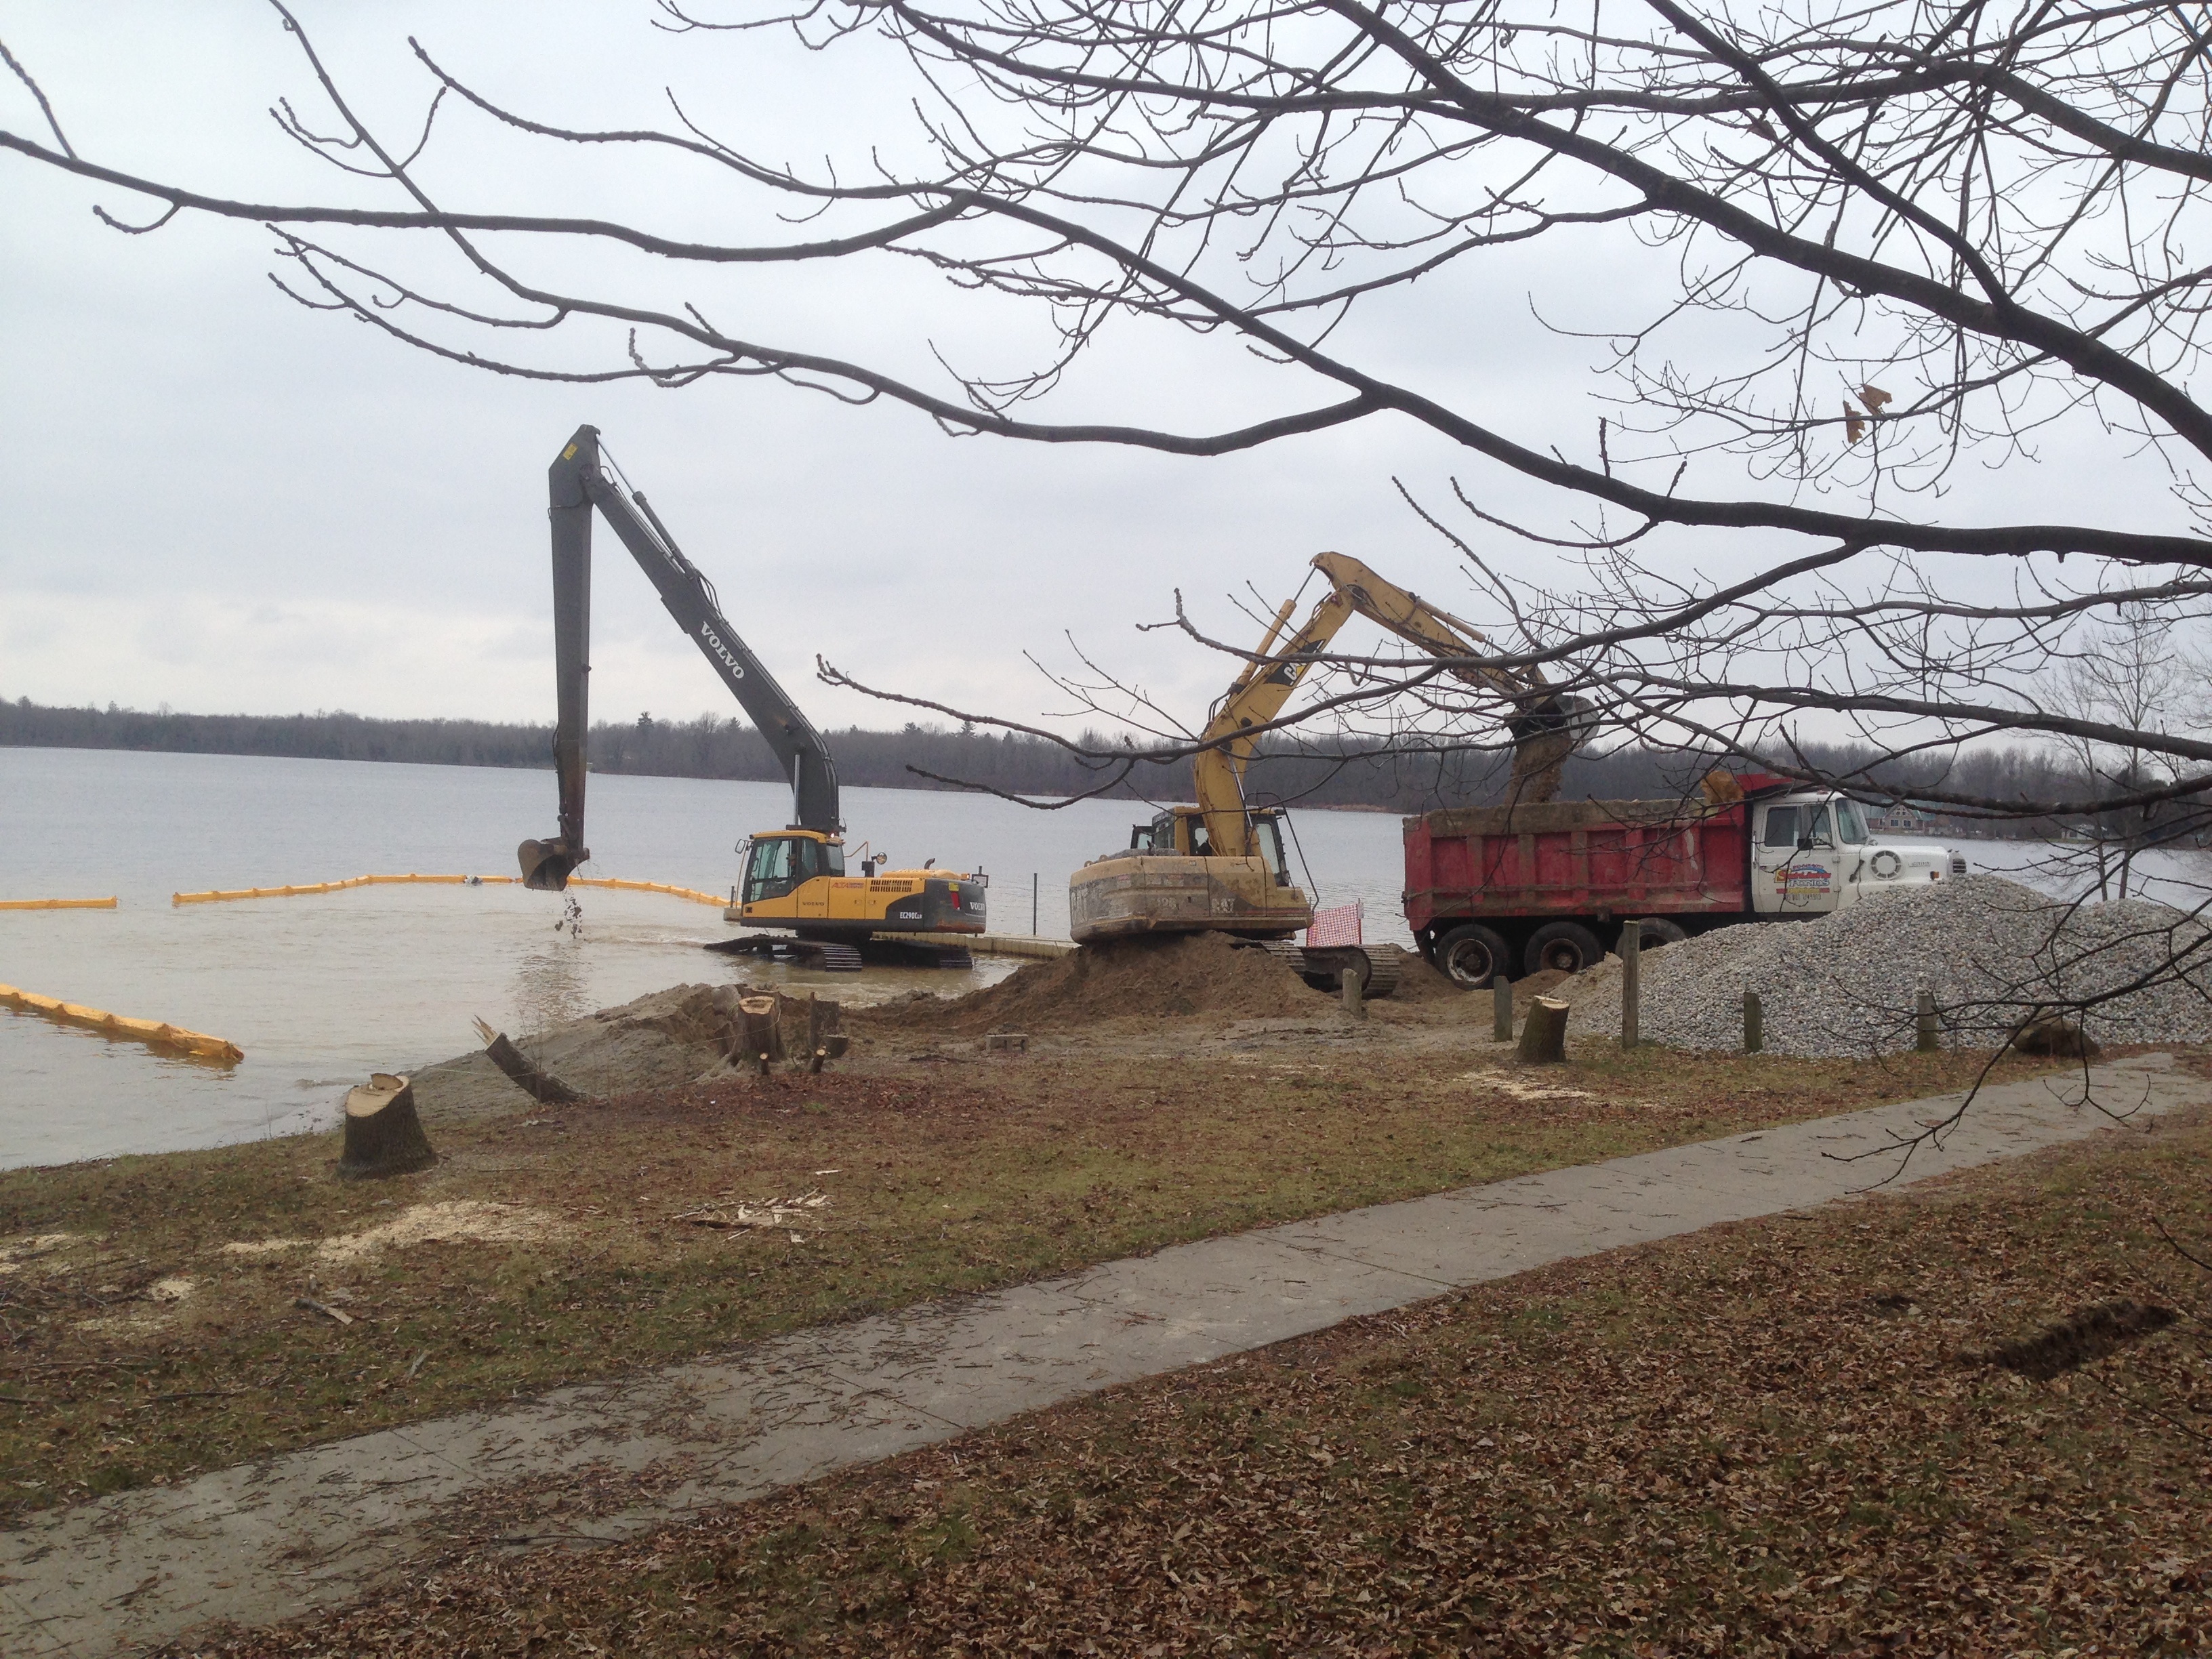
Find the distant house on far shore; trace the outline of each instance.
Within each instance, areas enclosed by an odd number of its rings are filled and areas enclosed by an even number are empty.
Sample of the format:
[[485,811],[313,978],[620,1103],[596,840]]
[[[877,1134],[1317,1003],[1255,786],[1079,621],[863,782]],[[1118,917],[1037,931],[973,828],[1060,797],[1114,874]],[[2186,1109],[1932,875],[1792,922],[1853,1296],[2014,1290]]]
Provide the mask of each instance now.
[[1936,832],[1937,826],[1936,819],[1929,814],[1906,805],[1882,806],[1869,804],[1867,816],[1869,825],[1876,833],[1886,832],[1904,835],[1925,835]]

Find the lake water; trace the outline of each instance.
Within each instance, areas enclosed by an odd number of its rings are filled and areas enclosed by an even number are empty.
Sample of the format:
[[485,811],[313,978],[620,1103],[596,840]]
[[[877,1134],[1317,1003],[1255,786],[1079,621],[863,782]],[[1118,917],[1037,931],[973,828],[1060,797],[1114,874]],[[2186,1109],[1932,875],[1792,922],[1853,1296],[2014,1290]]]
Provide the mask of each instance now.
[[[1013,960],[979,958],[975,971],[816,974],[702,951],[731,932],[715,908],[661,896],[580,889],[581,937],[555,930],[563,899],[511,886],[379,886],[328,895],[173,907],[172,892],[307,884],[374,872],[513,874],[517,842],[555,832],[556,791],[550,771],[0,747],[0,898],[118,896],[116,911],[0,911],[0,982],[131,1017],[159,1020],[229,1038],[246,1051],[242,1064],[222,1069],[0,1010],[0,1168],[230,1143],[332,1123],[346,1088],[375,1070],[406,1070],[475,1047],[472,1017],[520,1033],[680,982],[773,977],[853,1003],[918,987],[957,994],[1012,971]],[[1083,801],[1054,811],[953,793],[851,788],[843,798],[853,849],[865,839],[898,862],[986,871],[994,932],[1031,932],[1066,937],[1067,876],[1087,858],[1125,845],[1141,803]],[[769,784],[594,775],[589,787],[588,838],[597,857],[582,872],[727,892],[741,835],[787,820],[788,792]],[[1389,814],[1312,811],[1297,814],[1297,837],[1322,904],[1364,901],[1370,939],[1403,941],[1398,819]]]

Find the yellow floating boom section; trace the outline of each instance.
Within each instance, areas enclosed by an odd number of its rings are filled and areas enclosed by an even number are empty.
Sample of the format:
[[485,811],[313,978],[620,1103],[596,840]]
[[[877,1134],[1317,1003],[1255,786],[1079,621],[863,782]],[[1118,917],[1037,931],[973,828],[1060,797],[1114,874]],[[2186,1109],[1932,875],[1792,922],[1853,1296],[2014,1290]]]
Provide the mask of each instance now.
[[371,874],[332,882],[273,887],[173,894],[173,905],[319,895],[376,884],[512,884],[519,878],[506,875],[483,876],[409,873],[405,874]]
[[691,902],[723,908],[728,902],[726,896],[670,884],[614,878],[591,878],[572,876],[568,879],[568,885],[653,892],[678,897]]
[[[406,884],[516,884],[520,878],[507,875],[412,874],[373,874],[326,883],[173,894],[173,905],[310,896],[331,893],[368,885]],[[727,903],[725,896],[672,884],[614,878],[569,878],[568,885],[657,893],[720,908]]]
[[227,1040],[165,1024],[125,1018],[110,1012],[22,991],[0,983],[0,1004],[19,1012],[40,1015],[61,1024],[92,1030],[109,1037],[141,1042],[154,1046],[174,1048],[198,1057],[234,1065],[244,1059],[242,1049]]
[[0,910],[36,910],[93,908],[112,909],[118,908],[118,899],[113,896],[89,898],[0,900]]

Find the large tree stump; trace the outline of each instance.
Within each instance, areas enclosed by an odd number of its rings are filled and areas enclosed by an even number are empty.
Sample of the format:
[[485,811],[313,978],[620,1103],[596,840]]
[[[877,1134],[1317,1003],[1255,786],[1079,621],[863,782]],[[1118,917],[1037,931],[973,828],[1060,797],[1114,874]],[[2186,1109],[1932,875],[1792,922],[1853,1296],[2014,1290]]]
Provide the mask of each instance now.
[[739,1000],[739,1029],[733,1061],[741,1066],[756,1066],[763,1076],[786,1055],[778,1000],[775,994],[741,997]]
[[1540,995],[1532,1001],[1524,1020],[1518,1050],[1521,1060],[1534,1063],[1564,1063],[1564,1042],[1570,1008],[1569,1003]]
[[336,1172],[340,1180],[378,1178],[416,1171],[435,1164],[436,1156],[422,1127],[409,1079],[390,1074],[374,1073],[369,1085],[351,1089],[345,1102],[343,1151]]

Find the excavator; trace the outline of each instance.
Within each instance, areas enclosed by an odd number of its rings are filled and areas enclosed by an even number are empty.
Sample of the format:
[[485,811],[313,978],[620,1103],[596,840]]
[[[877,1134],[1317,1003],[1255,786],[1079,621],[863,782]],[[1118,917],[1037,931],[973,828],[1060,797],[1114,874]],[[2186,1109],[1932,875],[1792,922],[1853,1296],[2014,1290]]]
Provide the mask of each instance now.
[[1315,985],[1334,989],[1348,975],[1360,979],[1368,995],[1386,995],[1397,978],[1392,961],[1352,946],[1297,946],[1287,942],[1314,920],[1310,900],[1291,879],[1282,848],[1283,808],[1248,806],[1243,782],[1257,746],[1252,730],[1273,720],[1342,626],[1355,614],[1370,619],[1434,658],[1462,660],[1445,672],[1503,698],[1512,711],[1507,723],[1513,746],[1510,799],[1531,804],[1555,798],[1565,762],[1586,736],[1589,716],[1586,700],[1558,692],[1535,670],[1503,671],[1474,662],[1487,636],[1468,624],[1386,580],[1354,557],[1328,551],[1311,561],[1329,587],[1302,625],[1287,634],[1297,597],[1283,604],[1245,668],[1212,709],[1194,763],[1195,805],[1171,806],[1133,830],[1129,848],[1085,863],[1070,879],[1071,935],[1079,944],[1140,933],[1222,931],[1274,951]]
[[866,946],[890,946],[902,962],[952,967],[970,965],[959,936],[986,932],[988,881],[983,876],[922,868],[890,870],[865,858],[858,876],[848,876],[837,778],[827,743],[724,617],[711,582],[685,557],[641,492],[624,489],[603,462],[599,429],[580,426],[549,468],[556,678],[559,834],[548,841],[525,840],[517,850],[524,885],[539,890],[564,891],[571,873],[591,856],[585,837],[592,525],[594,509],[605,519],[654,586],[665,608],[709,662],[768,743],[793,791],[791,822],[781,830],[755,831],[738,848],[744,860],[741,890],[733,895],[730,918],[769,932],[715,942],[708,949],[778,957],[829,969],[858,970]]

